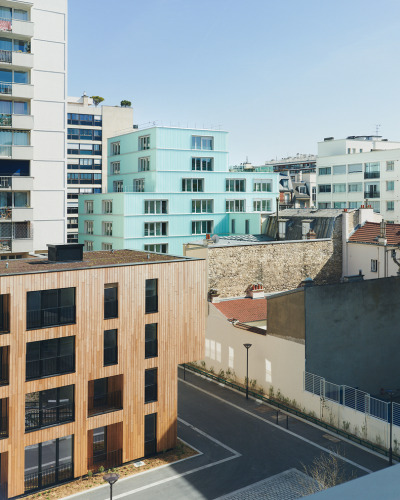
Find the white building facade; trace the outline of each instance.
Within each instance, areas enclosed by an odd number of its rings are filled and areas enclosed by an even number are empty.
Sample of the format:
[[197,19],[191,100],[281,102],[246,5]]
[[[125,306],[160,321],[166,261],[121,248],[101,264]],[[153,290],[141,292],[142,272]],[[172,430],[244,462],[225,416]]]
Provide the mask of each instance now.
[[46,243],[61,243],[65,241],[66,226],[66,96],[67,62],[67,0],[0,0],[0,115],[0,258],[19,258],[33,251],[46,250]]
[[67,243],[78,243],[78,195],[107,192],[107,140],[111,137],[122,133],[131,131],[133,126],[133,111],[132,107],[108,106],[94,106],[92,99],[85,94],[81,97],[68,97],[67,120],[68,131],[67,136],[68,141],[67,152],[68,161],[67,172]]
[[321,209],[328,208],[358,208],[362,206],[370,206],[377,212],[381,213],[384,219],[390,222],[400,222],[400,142],[388,141],[377,136],[351,136],[346,139],[336,140],[328,138],[318,144],[317,175],[317,207]]

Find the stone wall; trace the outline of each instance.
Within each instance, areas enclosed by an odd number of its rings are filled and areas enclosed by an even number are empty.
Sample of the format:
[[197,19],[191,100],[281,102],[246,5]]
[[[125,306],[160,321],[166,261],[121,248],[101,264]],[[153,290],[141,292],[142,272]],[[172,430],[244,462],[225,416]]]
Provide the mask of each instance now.
[[209,288],[217,289],[221,297],[244,296],[246,288],[252,283],[263,283],[266,293],[289,290],[300,286],[301,281],[308,277],[312,278],[316,284],[322,284],[339,283],[342,272],[342,237],[341,218],[337,218],[332,239],[328,240],[313,240],[270,242],[259,244],[220,246],[208,246],[208,258]]

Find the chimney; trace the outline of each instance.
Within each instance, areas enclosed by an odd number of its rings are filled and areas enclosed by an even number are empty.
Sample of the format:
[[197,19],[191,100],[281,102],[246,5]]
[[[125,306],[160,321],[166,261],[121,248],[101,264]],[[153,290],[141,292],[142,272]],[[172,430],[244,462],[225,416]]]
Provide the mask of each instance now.
[[386,221],[384,220],[382,220],[380,224],[380,234],[378,238],[378,240],[379,244],[383,245],[387,245],[386,228]]
[[246,291],[246,297],[249,297],[253,299],[265,298],[265,292],[262,284],[260,283],[256,283],[258,284],[253,284],[248,287]]
[[308,233],[306,235],[306,239],[310,240],[312,239],[316,239],[317,237],[317,236],[314,230],[310,229]]

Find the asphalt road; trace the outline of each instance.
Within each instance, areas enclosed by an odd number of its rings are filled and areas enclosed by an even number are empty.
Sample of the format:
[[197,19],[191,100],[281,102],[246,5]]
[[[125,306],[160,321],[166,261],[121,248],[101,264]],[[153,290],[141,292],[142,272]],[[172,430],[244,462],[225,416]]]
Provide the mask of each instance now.
[[[200,451],[200,455],[172,465],[143,473],[132,478],[121,480],[114,486],[113,500],[124,499],[157,500],[161,498],[177,500],[214,499],[292,469],[302,471],[323,454],[327,454],[330,450],[338,456],[348,478],[357,477],[387,467],[387,461],[355,446],[329,435],[325,431],[290,417],[287,423],[285,415],[278,415],[278,426],[276,411],[253,400],[246,401],[244,396],[186,371],[186,381],[179,380],[178,395],[178,433],[179,437]],[[77,500],[108,500],[110,490],[106,486],[74,496]],[[272,497],[284,500],[289,497],[283,494]],[[242,498],[254,498],[250,495]]]

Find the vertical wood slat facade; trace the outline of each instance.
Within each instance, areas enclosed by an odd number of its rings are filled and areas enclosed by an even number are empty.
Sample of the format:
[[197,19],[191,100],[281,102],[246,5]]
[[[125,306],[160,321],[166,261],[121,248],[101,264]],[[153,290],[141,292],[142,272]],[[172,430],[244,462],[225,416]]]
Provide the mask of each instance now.
[[[142,457],[144,453],[144,418],[146,414],[157,413],[157,452],[173,447],[176,443],[177,417],[177,364],[203,358],[206,314],[206,279],[205,260],[177,260],[62,271],[0,276],[0,294],[10,294],[10,333],[0,335],[0,346],[9,346],[10,354],[9,385],[0,387],[0,398],[8,398],[9,437],[0,441],[0,451],[7,464],[1,468],[1,480],[8,476],[8,496],[12,497],[24,493],[24,450],[26,446],[70,435],[74,435],[74,476],[78,477],[87,473],[88,446],[88,432],[98,427],[116,424],[110,433],[109,439],[115,439],[115,446],[122,445],[122,461],[126,462]],[[25,433],[25,394],[64,386],[75,385],[75,421]],[[76,287],[76,324],[31,330],[26,329],[26,298],[29,291],[54,289]],[[26,343],[75,335],[75,373],[26,381]],[[99,415],[88,417],[88,381],[118,375],[122,378],[123,409]],[[103,366],[103,342],[104,330],[118,329],[118,365]],[[104,320],[104,284],[118,283],[118,318]],[[158,401],[144,404],[144,375],[147,368],[158,368]],[[145,326],[149,323],[158,323],[158,357],[145,360]],[[158,279],[158,313],[145,314],[145,279]]]

